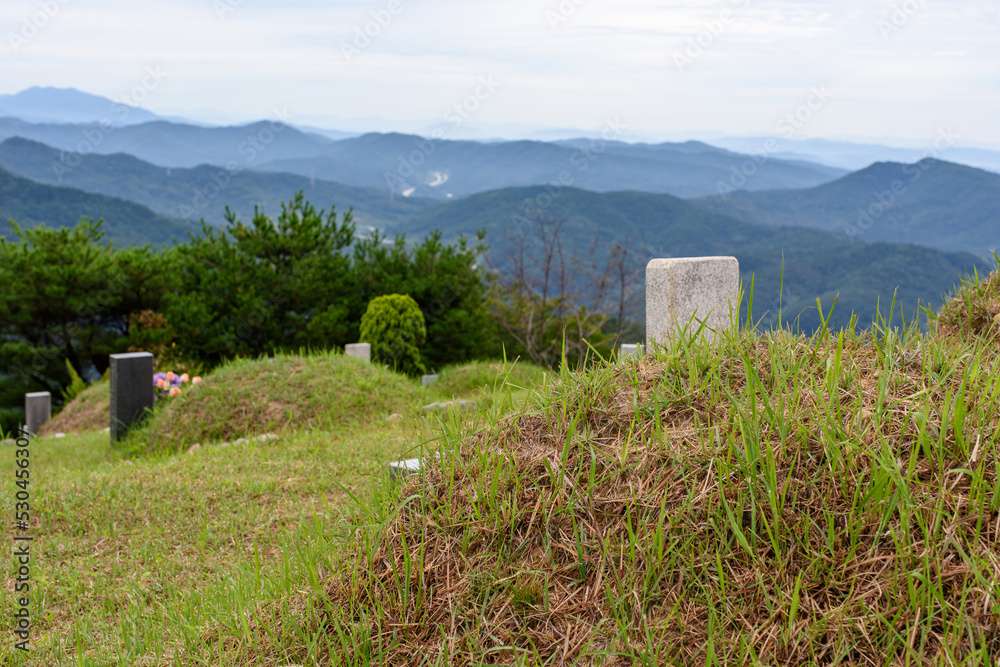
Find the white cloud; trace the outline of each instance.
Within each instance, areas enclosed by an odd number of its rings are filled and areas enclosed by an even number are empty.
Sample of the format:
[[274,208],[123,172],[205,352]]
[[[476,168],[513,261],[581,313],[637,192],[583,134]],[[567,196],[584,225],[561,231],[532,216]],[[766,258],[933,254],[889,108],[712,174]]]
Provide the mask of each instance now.
[[[1000,43],[995,37],[1000,18],[996,2],[925,3],[887,36],[878,28],[899,2],[862,0],[640,0],[399,0],[399,10],[349,63],[341,47],[388,11],[390,0],[69,0],[39,33],[14,53],[7,40],[39,7],[38,1],[5,0],[0,9],[4,72],[0,92],[11,93],[32,85],[72,86],[114,98],[130,88],[146,66],[158,64],[172,75],[146,102],[152,110],[214,108],[241,118],[266,115],[278,103],[303,116],[354,118],[377,116],[413,121],[434,119],[472,88],[479,75],[493,75],[505,83],[475,116],[477,122],[596,127],[614,115],[630,118],[632,130],[663,133],[697,131],[763,133],[812,86],[826,84],[842,93],[802,131],[804,135],[823,134],[922,137],[937,123],[961,124],[969,140],[1000,141],[994,117],[1000,106]],[[679,72],[672,57],[707,29],[717,28],[724,10],[731,16],[692,65]],[[235,5],[220,18],[214,6],[217,1]],[[551,11],[561,18],[551,26]]]

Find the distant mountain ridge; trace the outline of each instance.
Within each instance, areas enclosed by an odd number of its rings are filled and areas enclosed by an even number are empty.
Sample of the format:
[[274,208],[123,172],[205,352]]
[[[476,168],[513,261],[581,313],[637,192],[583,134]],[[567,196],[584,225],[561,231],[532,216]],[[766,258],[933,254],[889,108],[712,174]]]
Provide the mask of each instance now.
[[773,142],[779,149],[769,154],[775,158],[804,160],[854,171],[866,168],[878,162],[912,163],[927,157],[933,157],[968,166],[1000,173],[1000,151],[952,144],[961,139],[942,130],[942,134],[928,142],[928,146],[908,148],[870,143],[863,143],[814,138],[810,139],[788,139],[761,137],[726,137],[709,140],[709,144],[735,151],[750,153],[759,152],[768,141]]
[[[634,144],[604,139],[581,139],[553,142],[531,141],[480,142],[426,139],[409,134],[367,134],[335,142],[315,157],[282,159],[267,156],[255,169],[310,175],[348,184],[394,190],[399,195],[414,195],[440,198],[461,197],[494,189],[556,183],[600,192],[630,190],[666,193],[685,197],[702,196],[717,192],[717,181],[729,179],[731,174],[748,157],[698,142],[651,144]],[[771,160],[761,166],[752,186],[759,189],[783,187],[809,187],[843,176],[844,170],[808,163]]]
[[[699,142],[651,144],[631,144],[600,139],[482,142],[435,139],[403,134],[371,134],[340,139],[300,130],[280,120],[225,127],[207,127],[156,120],[140,124],[109,128],[96,124],[31,123],[13,118],[0,118],[0,141],[18,136],[57,148],[69,168],[83,155],[125,153],[161,167],[190,168],[206,164],[236,169],[286,173],[385,191],[395,197],[413,196],[446,199],[504,187],[538,185],[555,182],[598,191],[641,190],[690,197],[714,194],[719,180],[726,180],[749,157]],[[844,170],[806,162],[773,159],[760,166],[750,187],[759,189],[812,187],[844,175]]]
[[300,189],[319,210],[335,204],[338,212],[345,212],[353,206],[355,223],[360,226],[386,227],[399,222],[407,216],[437,202],[416,197],[390,200],[387,192],[349,186],[288,174],[275,174],[245,170],[231,173],[222,168],[206,165],[190,168],[167,168],[154,165],[123,153],[87,156],[73,169],[65,168],[60,161],[60,152],[46,145],[23,138],[10,138],[0,144],[0,167],[24,177],[53,185],[62,185],[137,202],[162,215],[197,221],[203,218],[212,226],[223,224],[225,208],[229,206],[241,219],[249,221],[257,204],[269,215],[276,216],[281,212],[280,204],[287,201]]
[[737,191],[725,196],[709,197],[692,202],[705,209],[762,225],[807,227],[836,233],[846,239],[857,238],[866,240],[920,244],[945,250],[967,251],[985,257],[1000,247],[1000,174],[935,159],[928,159],[916,164],[880,163],[814,188],[760,192]]
[[162,167],[192,167],[208,164],[236,169],[252,169],[266,159],[320,155],[334,140],[319,135],[303,133],[279,121],[261,121],[247,125],[223,127],[205,127],[158,120],[140,124],[108,129],[97,124],[76,125],[28,122],[0,117],[0,141],[13,137],[26,138],[62,150],[61,158],[71,169],[76,160],[90,154],[126,153]]
[[158,115],[125,102],[116,102],[105,97],[82,92],[72,88],[39,87],[35,86],[13,94],[0,95],[0,117],[11,117],[30,122],[43,123],[103,123],[118,126],[142,123],[160,119]]
[[637,267],[654,257],[734,255],[739,259],[743,279],[748,287],[752,274],[755,280],[754,313],[766,323],[776,323],[779,306],[786,321],[796,322],[805,330],[813,330],[820,322],[815,299],[820,298],[827,309],[840,295],[832,322],[833,327],[847,326],[855,312],[863,327],[870,323],[880,299],[885,312],[898,287],[898,303],[909,320],[918,315],[917,303],[936,308],[964,271],[987,270],[994,264],[971,254],[898,243],[865,243],[827,232],[802,228],[764,227],[700,208],[689,202],[668,195],[633,192],[598,193],[566,187],[554,198],[542,187],[507,189],[480,194],[415,213],[401,230],[417,236],[433,229],[442,229],[449,239],[487,227],[487,240],[502,252],[506,244],[505,233],[532,224],[527,203],[551,202],[543,208],[543,214],[566,220],[566,246],[611,248],[616,241],[628,249]]
[[14,175],[0,168],[0,220],[2,224],[0,238],[15,239],[14,230],[7,220],[13,220],[23,227],[31,227],[41,224],[51,227],[72,227],[84,216],[97,220],[102,219],[107,239],[126,245],[166,245],[175,240],[186,241],[189,233],[200,231],[200,225],[158,215],[144,206],[117,198],[94,194],[67,187],[54,187]]

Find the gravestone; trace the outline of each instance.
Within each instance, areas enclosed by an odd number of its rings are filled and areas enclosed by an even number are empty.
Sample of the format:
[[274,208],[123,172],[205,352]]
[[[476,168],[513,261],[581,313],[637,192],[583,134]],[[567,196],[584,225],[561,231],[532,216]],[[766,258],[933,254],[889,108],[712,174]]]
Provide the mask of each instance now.
[[41,426],[51,419],[51,392],[37,392],[25,394],[25,427],[28,432],[34,435],[37,435]]
[[641,355],[641,351],[642,347],[641,344],[622,344],[620,348],[620,357],[629,356]]
[[427,387],[434,383],[438,381],[440,375],[436,374],[426,374],[421,377],[422,386]]
[[702,335],[711,341],[731,324],[731,315],[738,316],[739,302],[739,265],[736,257],[699,257],[685,258],[652,259],[646,267],[646,315],[647,345],[654,342],[663,343],[690,323],[688,331],[693,334],[705,323]]
[[345,355],[362,359],[369,364],[371,360],[371,345],[368,343],[357,343],[355,344],[347,344],[345,347]]
[[151,410],[154,402],[154,387],[153,382],[154,360],[153,354],[146,352],[110,354],[110,436],[112,445],[123,438],[131,426],[143,417],[147,410]]
[[390,463],[388,467],[391,481],[395,482],[400,479],[420,471],[421,467],[421,460],[417,458]]

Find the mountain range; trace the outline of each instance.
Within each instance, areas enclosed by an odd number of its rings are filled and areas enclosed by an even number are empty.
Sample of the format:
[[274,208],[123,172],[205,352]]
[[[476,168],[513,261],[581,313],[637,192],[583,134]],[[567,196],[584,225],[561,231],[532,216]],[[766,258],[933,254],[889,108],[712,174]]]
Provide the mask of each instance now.
[[739,191],[695,201],[702,208],[762,225],[807,227],[837,233],[847,238],[919,244],[947,250],[963,250],[987,257],[1000,248],[1000,174],[933,159],[927,159],[915,164],[880,163],[814,188],[760,192]]
[[0,168],[43,183],[68,186],[89,192],[127,199],[145,206],[163,216],[198,221],[203,219],[212,226],[223,224],[227,205],[243,220],[250,220],[257,205],[268,215],[275,216],[281,212],[280,204],[300,190],[318,207],[336,206],[339,213],[352,208],[355,222],[361,227],[388,227],[399,223],[413,213],[438,202],[417,197],[389,199],[388,192],[350,186],[288,174],[279,174],[242,170],[232,173],[222,168],[206,165],[190,168],[167,168],[154,165],[123,153],[86,156],[72,169],[60,162],[60,151],[32,140],[16,137],[0,142]]
[[[103,98],[89,101],[91,118],[79,108],[52,112],[23,92],[16,101],[23,116],[34,102],[37,123],[18,118],[0,118],[0,216],[28,225],[71,226],[82,216],[104,219],[107,237],[119,244],[166,244],[200,231],[200,221],[221,225],[226,206],[247,221],[257,206],[272,217],[300,189],[317,208],[352,209],[360,230],[370,227],[417,237],[439,228],[449,240],[487,228],[491,265],[501,271],[514,235],[533,229],[535,213],[564,221],[564,246],[577,258],[620,242],[637,268],[653,257],[732,254],[740,260],[744,281],[755,283],[755,316],[774,324],[780,306],[783,318],[809,331],[819,324],[816,298],[828,307],[838,298],[833,325],[847,325],[855,312],[863,326],[896,295],[910,318],[919,304],[934,308],[964,272],[993,268],[989,253],[1000,245],[1000,175],[934,158],[911,164],[878,162],[854,172],[805,159],[813,154],[795,150],[756,157],[696,141],[628,144],[613,137],[491,142],[457,141],[394,133],[344,137],[336,132],[306,131],[282,121],[262,121],[241,126],[209,127],[128,113],[134,124],[93,123]],[[11,107],[10,96],[0,97],[0,114]]]
[[[0,169],[0,221],[13,220],[27,229],[42,223],[49,227],[71,227],[85,217],[104,221],[102,228],[107,239],[122,245],[142,245],[149,244],[160,246],[186,241],[190,233],[200,232],[200,225],[158,215],[144,206],[118,198],[84,192],[73,188],[51,186],[20,177]],[[16,237],[12,226],[4,223],[0,239],[14,240]]]

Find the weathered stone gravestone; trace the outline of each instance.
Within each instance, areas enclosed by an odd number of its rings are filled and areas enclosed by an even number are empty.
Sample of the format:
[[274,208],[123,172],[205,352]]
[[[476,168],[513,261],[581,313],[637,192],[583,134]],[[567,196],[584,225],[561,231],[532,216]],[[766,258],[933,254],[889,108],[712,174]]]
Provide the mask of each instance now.
[[388,468],[391,481],[395,482],[405,477],[420,471],[421,467],[421,460],[417,458],[394,462],[389,464]]
[[136,353],[114,354],[110,355],[110,435],[112,446],[123,438],[131,426],[141,419],[153,407],[154,397],[153,372],[154,368],[154,356],[146,351]]
[[646,267],[646,315],[647,345],[655,342],[662,343],[671,338],[690,322],[689,331],[692,335],[704,323],[702,335],[711,341],[732,324],[731,315],[736,317],[739,307],[739,265],[736,257],[700,257],[686,258],[652,259]]
[[422,386],[427,387],[434,383],[438,381],[440,375],[436,374],[426,374],[421,377]]
[[630,356],[641,355],[642,351],[642,344],[622,344],[620,347],[620,357]]
[[368,343],[357,343],[355,344],[347,344],[345,347],[345,355],[362,359],[369,364],[371,360],[371,345]]
[[37,392],[25,394],[25,427],[28,432],[34,435],[37,435],[41,426],[51,419],[51,392]]

